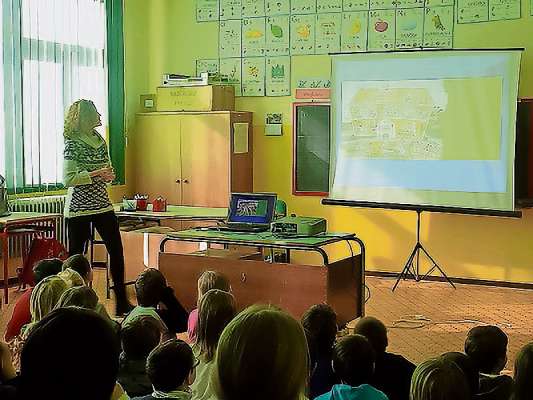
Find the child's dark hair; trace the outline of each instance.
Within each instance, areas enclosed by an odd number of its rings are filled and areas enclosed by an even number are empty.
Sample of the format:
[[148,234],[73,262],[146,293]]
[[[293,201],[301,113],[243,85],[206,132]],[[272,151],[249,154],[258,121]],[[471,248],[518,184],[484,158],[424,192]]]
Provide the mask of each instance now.
[[362,317],[357,323],[354,329],[354,334],[359,334],[364,336],[368,339],[377,355],[385,353],[388,343],[387,330],[384,324],[379,320],[373,317]]
[[146,367],[147,374],[154,388],[159,391],[168,392],[175,390],[184,384],[185,381],[194,366],[194,358],[192,350],[188,344],[181,340],[176,339],[172,339],[157,346],[148,356]]
[[81,254],[76,254],[71,256],[63,262],[62,270],[71,269],[75,271],[86,281],[91,273],[91,266],[89,262],[85,256]]
[[160,302],[162,293],[166,286],[167,285],[166,280],[160,271],[153,268],[149,268],[142,272],[138,277],[135,283],[135,288],[138,305],[146,307],[155,307]]
[[214,357],[220,335],[229,322],[235,317],[236,313],[235,301],[232,294],[222,290],[212,289],[203,295],[200,301],[198,319],[198,327],[197,346],[199,346],[201,354],[204,356],[207,362],[211,361]]
[[369,383],[374,371],[375,353],[369,341],[363,335],[348,335],[338,341],[334,348],[333,355],[333,369],[338,379],[347,384],[353,386],[358,386]]
[[337,325],[337,317],[335,312],[328,304],[319,304],[311,307],[306,311],[302,317],[301,321],[307,340],[310,353],[313,360],[320,356],[328,356],[331,354],[338,330]]
[[469,330],[465,343],[465,352],[472,360],[481,373],[486,373],[491,374],[500,372],[504,365],[501,365],[506,361],[508,340],[507,336],[499,327],[493,326],[479,326]]
[[533,392],[533,342],[523,347],[518,354],[515,361],[514,372],[514,384],[513,393],[510,400],[526,400],[530,399]]
[[150,352],[159,344],[161,335],[158,323],[154,318],[147,316],[140,316],[142,317],[136,318],[127,325],[121,329],[120,335],[121,339],[122,350],[128,359],[133,360],[145,360]]
[[34,279],[35,285],[41,281],[45,278],[49,276],[56,275],[62,270],[63,261],[56,258],[46,259],[40,261],[35,264],[33,268]]

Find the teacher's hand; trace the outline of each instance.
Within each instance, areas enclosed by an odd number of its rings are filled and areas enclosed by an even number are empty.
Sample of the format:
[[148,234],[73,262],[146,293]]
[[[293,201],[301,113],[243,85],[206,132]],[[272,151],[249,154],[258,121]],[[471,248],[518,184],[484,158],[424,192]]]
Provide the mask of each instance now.
[[89,175],[93,178],[97,177],[101,178],[104,182],[108,183],[114,181],[114,180],[116,176],[114,171],[112,167],[107,167],[90,172]]

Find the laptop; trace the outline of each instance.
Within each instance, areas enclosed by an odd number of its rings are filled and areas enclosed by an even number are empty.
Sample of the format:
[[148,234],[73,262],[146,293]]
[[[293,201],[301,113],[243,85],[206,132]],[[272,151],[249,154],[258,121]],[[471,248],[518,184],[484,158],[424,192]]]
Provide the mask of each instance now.
[[217,230],[241,232],[264,232],[269,230],[273,218],[277,199],[277,195],[272,193],[231,193],[228,217],[225,225],[212,228]]

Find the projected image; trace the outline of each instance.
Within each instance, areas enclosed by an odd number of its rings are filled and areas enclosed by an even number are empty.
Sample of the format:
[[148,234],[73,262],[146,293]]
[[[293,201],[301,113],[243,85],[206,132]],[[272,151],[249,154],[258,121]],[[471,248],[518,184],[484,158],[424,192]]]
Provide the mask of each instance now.
[[[501,90],[501,78],[478,78],[476,79],[446,79],[390,81],[347,81],[342,83],[342,151],[346,157],[358,159],[422,160],[486,160],[499,158],[499,136],[500,132],[499,117]],[[480,117],[478,109],[494,111]],[[478,146],[486,141],[490,146]]]
[[268,209],[268,200],[252,199],[238,199],[236,206],[235,216],[240,217],[249,216],[258,217],[262,217],[266,216]]

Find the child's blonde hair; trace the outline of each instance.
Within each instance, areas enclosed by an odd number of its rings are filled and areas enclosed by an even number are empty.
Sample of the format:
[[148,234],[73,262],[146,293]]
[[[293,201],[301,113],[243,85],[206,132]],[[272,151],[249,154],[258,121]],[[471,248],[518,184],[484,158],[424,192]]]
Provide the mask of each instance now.
[[218,344],[216,355],[216,368],[213,375],[215,390],[221,400],[243,400],[247,399],[264,400],[297,400],[303,398],[309,374],[309,361],[307,345],[303,329],[297,321],[287,313],[273,306],[254,305],[246,309],[235,317],[223,331]]
[[198,280],[198,306],[200,303],[201,297],[208,291],[212,289],[217,289],[225,291],[230,293],[230,285],[229,281],[226,276],[216,271],[211,270],[207,270],[202,273]]

